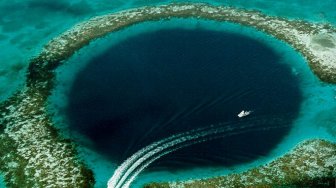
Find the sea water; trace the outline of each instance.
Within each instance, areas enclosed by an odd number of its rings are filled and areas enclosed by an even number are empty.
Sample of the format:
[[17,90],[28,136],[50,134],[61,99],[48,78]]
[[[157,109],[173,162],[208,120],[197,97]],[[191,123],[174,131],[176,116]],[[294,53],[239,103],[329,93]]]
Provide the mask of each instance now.
[[0,188],[5,188],[6,186],[5,185],[4,178],[2,174],[0,174]]
[[[238,121],[237,114],[242,110],[252,110],[254,117],[284,116],[289,119],[296,118],[301,100],[298,82],[288,66],[278,63],[280,58],[270,49],[255,40],[242,36],[229,33],[204,30],[190,30],[172,29],[143,34],[126,40],[108,49],[102,54],[93,58],[84,69],[79,72],[73,84],[68,97],[69,102],[66,113],[70,123],[70,129],[85,135],[93,143],[94,147],[113,161],[121,162],[138,150],[156,141],[174,134],[198,128],[230,121]],[[180,156],[180,160],[173,158],[165,166],[181,165],[184,160],[202,159],[222,163],[235,163],[235,156],[221,156],[221,154],[230,153],[235,149],[241,152],[249,153],[252,159],[268,151],[265,147],[273,147],[286,132],[276,130],[275,132],[241,135],[233,140],[224,140],[188,148],[187,152],[177,153],[172,156]],[[228,162],[227,158],[233,158],[232,162]]]
[[1,59],[0,72],[0,101],[4,100],[10,96],[24,84],[26,69],[30,59],[34,56],[38,54],[44,44],[69,28],[76,23],[90,18],[91,17],[120,10],[142,6],[168,3],[175,2],[204,2],[219,5],[224,5],[259,10],[267,14],[294,19],[301,19],[313,21],[326,22],[336,24],[336,1],[332,0],[318,1],[308,0],[286,0],[282,1],[264,0],[239,1],[235,0],[203,0],[205,1],[191,0],[186,1],[180,0],[176,1],[166,0],[162,1],[146,0],[132,0],[128,1],[116,0],[103,0],[99,1],[87,0],[61,0],[57,1],[37,0],[29,0],[25,1],[19,0],[2,0],[0,3],[0,55]]
[[[256,154],[250,155],[242,150],[247,145],[243,146],[241,140],[247,139],[244,137],[236,137],[235,143],[239,144],[231,147],[236,148],[236,152],[233,148],[224,147],[222,148],[230,153],[223,157],[222,153],[212,153],[208,159],[205,154],[205,160],[190,160],[188,154],[194,153],[194,159],[199,159],[199,153],[193,152],[198,146],[192,147],[171,155],[155,164],[138,178],[134,185],[136,188],[147,182],[154,181],[183,180],[191,178],[211,177],[240,171],[263,164],[283,154],[302,140],[309,138],[325,138],[331,140],[335,139],[328,130],[332,129],[331,122],[335,121],[332,109],[336,107],[334,97],[335,93],[334,86],[322,83],[312,74],[303,58],[296,52],[287,45],[260,32],[233,24],[221,24],[216,22],[202,21],[190,19],[186,20],[180,19],[176,19],[168,22],[152,23],[146,23],[135,26],[113,34],[103,39],[98,40],[89,46],[81,50],[62,67],[58,71],[59,84],[52,99],[58,102],[53,102],[53,109],[62,109],[57,113],[57,117],[64,117],[70,114],[64,114],[68,108],[70,101],[64,100],[73,94],[80,102],[81,94],[75,92],[87,92],[97,86],[95,94],[99,95],[103,100],[118,97],[113,94],[114,90],[112,86],[120,79],[121,74],[127,70],[124,76],[131,75],[128,71],[141,73],[141,66],[145,72],[144,64],[135,60],[138,58],[146,58],[133,53],[123,55],[127,56],[137,56],[134,61],[123,64],[114,61],[110,62],[105,60],[124,54],[123,50],[118,49],[118,44],[121,49],[136,45],[131,42],[135,39],[140,40],[142,44],[146,44],[146,40],[142,40],[136,37],[142,36],[153,37],[158,36],[152,33],[157,33],[164,32],[168,29],[172,29],[175,31],[185,31],[185,29],[189,29],[191,33],[196,30],[202,31],[206,29],[213,31],[220,31],[219,36],[223,35],[232,36],[251,37],[249,40],[254,41],[250,44],[260,44],[270,51],[270,54],[275,55],[277,61],[270,60],[270,62],[265,62],[265,68],[272,68],[268,65],[282,66],[286,68],[281,79],[286,84],[298,84],[293,89],[297,89],[301,96],[293,101],[290,99],[280,99],[279,96],[273,95],[274,105],[279,104],[276,99],[280,101],[291,101],[291,106],[299,102],[298,112],[299,116],[295,118],[291,129],[282,132],[278,140],[265,147],[266,151]],[[146,130],[128,129],[128,133],[133,136],[126,135],[130,140],[119,137],[120,138],[106,136],[108,143],[111,139],[124,146],[128,144],[133,145],[125,150],[121,149],[116,149],[121,145],[101,142],[101,144],[97,143],[90,135],[85,135],[85,128],[92,129],[89,134],[111,131],[106,125],[112,122],[105,121],[102,125],[104,131],[94,130],[95,126],[90,127],[87,123],[84,127],[72,126],[70,130],[78,129],[80,134],[75,134],[73,130],[70,135],[85,147],[80,147],[81,155],[94,170],[97,181],[97,187],[105,187],[107,181],[112,175],[114,170],[124,159],[138,148],[131,148],[139,144],[139,148],[159,138],[152,138],[151,131],[148,135]],[[235,117],[243,109],[249,106],[249,102],[245,101],[240,107],[228,113],[230,117]],[[61,118],[56,118],[55,122],[59,125],[65,125],[63,130],[69,130],[67,126],[72,123]],[[137,77],[140,79],[135,79],[137,84],[133,84],[133,88],[137,91],[141,90],[140,84],[145,85],[142,77]],[[216,91],[220,93],[224,91],[214,83],[207,87],[209,91]],[[80,87],[80,75],[83,75],[85,82],[94,83],[93,85],[86,83],[85,87]],[[253,140],[257,143],[264,143],[267,137],[259,137],[259,142],[256,136]],[[253,58],[249,57],[247,52],[247,56],[252,60],[243,59],[247,62],[237,60],[241,66],[248,62],[253,62]],[[209,147],[206,142],[201,148],[210,153],[213,148]],[[208,63],[204,70],[203,74],[211,72],[210,63]],[[213,74],[218,80],[223,79],[220,75],[220,71],[216,73],[217,69]],[[160,133],[160,124],[156,123],[153,129]],[[94,71],[104,71],[110,73],[104,74],[94,74]],[[125,76],[125,84],[136,83],[130,81]],[[87,113],[89,109],[80,108],[82,112]],[[156,61],[156,65],[160,65],[166,67],[169,73],[169,68]],[[110,147],[115,149],[103,151],[105,147]],[[99,115],[96,120],[100,118],[105,119],[104,115]],[[212,142],[213,146],[224,143]],[[185,168],[174,168],[183,164]],[[230,50],[228,46],[223,45],[225,50]],[[128,91],[127,86],[123,89],[121,88],[122,91]],[[110,113],[107,107],[103,112]],[[326,113],[326,106],[331,109]],[[118,53],[109,50],[112,49],[116,49]],[[154,50],[164,49],[161,46]],[[265,89],[263,94],[267,99]],[[211,118],[216,117],[216,115],[211,114]],[[104,108],[100,109],[94,109],[98,112]],[[128,94],[132,93],[132,89],[130,89]],[[219,118],[224,114],[219,113]],[[220,69],[219,63],[215,63]],[[270,109],[275,108],[271,104]],[[325,117],[321,116],[321,113],[325,114]],[[136,142],[138,138],[142,142]],[[279,83],[273,82],[274,86]],[[215,161],[215,164],[208,163]],[[146,133],[146,137],[141,136]],[[95,104],[89,105],[95,107]],[[225,111],[225,107],[221,110]],[[137,138],[137,133],[140,133]],[[288,76],[286,79],[284,75]],[[144,122],[142,125],[146,126]]]
[[[93,16],[128,8],[135,7],[157,2],[139,1],[96,1],[59,1],[55,2],[39,1],[1,1],[0,6],[1,11],[0,28],[1,62],[0,73],[1,95],[0,100],[3,100],[9,96],[24,83],[24,76],[28,60],[40,51],[42,45],[68,28],[75,23]],[[216,23],[211,23],[212,26],[206,25],[207,28],[222,30],[232,28],[239,34],[246,34],[265,43],[281,53],[281,61],[290,65],[293,73],[299,78],[303,99],[298,117],[292,128],[280,143],[266,156],[262,156],[251,162],[228,168],[222,168],[218,167],[193,169],[189,171],[176,171],[172,173],[168,171],[153,171],[142,174],[134,184],[135,188],[149,181],[162,181],[216,176],[239,171],[265,163],[284,153],[301,141],[308,138],[324,138],[335,141],[335,113],[336,109],[335,98],[335,86],[321,83],[311,72],[301,56],[287,45],[253,30],[231,25],[220,26]],[[312,2],[308,1],[261,1],[223,1],[219,2],[207,1],[216,4],[222,4],[256,9],[272,15],[316,21],[329,22],[335,24],[335,1]],[[137,34],[158,28],[159,26],[152,28],[152,24],[143,24],[115,34],[109,38],[95,42],[75,55],[74,62],[78,57],[81,61],[76,69],[64,66],[60,75],[64,80],[58,83],[65,84],[63,88],[69,88],[76,75],[66,74],[78,72],[85,68],[85,62],[95,54],[99,55],[113,43],[117,43],[121,40]],[[94,170],[97,180],[97,187],[105,187],[107,181],[112,175],[118,164],[112,163],[104,156],[94,152],[86,147],[79,147],[80,151],[89,166]],[[59,103],[55,105],[56,110],[64,111],[67,101],[60,97],[55,97]],[[196,28],[203,25],[196,21],[192,24],[182,21],[184,26]],[[59,90],[55,90],[55,95],[67,96],[67,89],[62,90],[58,85]],[[174,22],[167,25],[182,27],[180,22]],[[63,128],[67,128],[67,122],[63,121]],[[70,60],[69,65],[75,63]],[[60,111],[57,115],[62,116]],[[86,141],[83,145],[90,142]],[[63,71],[69,69],[69,72]]]

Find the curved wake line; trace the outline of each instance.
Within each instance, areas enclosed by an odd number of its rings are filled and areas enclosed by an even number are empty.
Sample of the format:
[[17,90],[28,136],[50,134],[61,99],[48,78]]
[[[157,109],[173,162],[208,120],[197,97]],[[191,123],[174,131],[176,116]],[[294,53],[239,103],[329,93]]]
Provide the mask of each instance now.
[[[108,187],[115,188],[117,188],[117,184],[120,179],[124,179],[123,177],[125,176],[124,172],[126,169],[130,169],[130,167],[134,166],[133,164],[137,162],[139,163],[139,159],[140,161],[143,155],[144,156],[149,153],[153,153],[153,151],[156,151],[155,148],[159,148],[161,144],[163,144],[167,142],[169,142],[175,139],[175,140],[179,138],[180,137],[182,137],[189,132],[185,133],[181,133],[164,139],[154,143],[144,148],[143,148],[134,154],[122,163],[115,171],[112,177],[109,181],[108,183]],[[190,133],[203,130],[208,129],[208,127],[206,128],[198,129],[190,131]]]
[[[118,188],[122,183],[137,166],[152,156],[161,151],[162,151],[163,148],[170,147],[174,146],[175,142],[184,141],[187,141],[185,140],[189,134],[197,134],[197,132],[201,132],[207,130],[205,129],[209,129],[209,127],[206,128],[198,129],[186,132],[187,133],[181,133],[164,139],[154,143],[140,150],[134,154],[120,165],[115,171],[111,179],[109,180],[108,185],[109,188]],[[165,146],[167,147],[162,147],[161,145]]]
[[122,163],[115,171],[113,175],[108,182],[108,188],[128,188],[130,185],[143,170],[148,167],[151,163],[165,155],[182,148],[195,144],[215,139],[222,138],[226,136],[238,134],[249,131],[256,131],[267,130],[277,128],[283,128],[288,126],[286,123],[286,125],[252,129],[261,123],[271,123],[264,120],[259,121],[253,121],[248,125],[241,125],[239,122],[235,124],[234,123],[229,126],[221,126],[219,127],[211,126],[204,128],[197,129],[174,135],[154,143],[140,150],[134,154],[129,158]]
[[220,135],[214,137],[206,138],[202,138],[198,140],[195,140],[195,142],[188,142],[176,147],[177,148],[167,149],[167,151],[164,151],[157,156],[153,157],[155,158],[150,159],[140,166],[139,169],[132,173],[132,174],[125,183],[126,184],[122,185],[122,188],[129,188],[131,184],[143,170],[145,170],[150,164],[164,156],[170,153],[183,148],[186,147],[196,144],[213,140],[226,137],[227,136],[235,135],[240,134],[247,132],[253,131],[270,130],[268,129],[280,128],[278,127],[271,127],[267,128],[250,130],[244,130],[231,133],[228,133]]

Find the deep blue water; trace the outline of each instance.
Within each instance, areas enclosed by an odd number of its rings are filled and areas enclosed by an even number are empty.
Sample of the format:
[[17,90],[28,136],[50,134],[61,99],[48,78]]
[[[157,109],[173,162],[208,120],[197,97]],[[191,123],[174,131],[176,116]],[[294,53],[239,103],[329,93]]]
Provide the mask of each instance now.
[[[26,69],[30,59],[38,54],[44,45],[50,40],[71,27],[77,23],[95,16],[135,7],[176,2],[185,2],[185,0],[130,0],[126,1],[120,0],[60,0],[56,1],[42,0],[0,0],[0,52],[1,59],[0,72],[0,101],[3,101],[9,97],[19,88],[23,85],[26,73]],[[202,0],[202,2],[219,5],[247,8],[248,9],[255,9],[267,14],[288,18],[309,20],[318,22],[336,24],[336,0],[330,0],[319,1],[311,0],[284,0],[280,1],[272,0],[251,0],[247,1],[239,0]],[[200,2],[199,0],[188,0],[188,2]]]
[[[137,151],[153,142],[177,133],[182,132],[212,124],[217,125],[224,122],[237,122],[241,121],[236,115],[242,110],[254,110],[249,118],[269,120],[269,123],[263,123],[258,126],[272,126],[272,118],[277,117],[285,118],[288,123],[292,122],[297,116],[302,98],[298,81],[288,66],[280,62],[280,56],[267,46],[251,38],[241,35],[230,33],[202,30],[169,29],[137,35],[113,46],[101,54],[93,58],[83,70],[77,75],[68,98],[67,116],[70,122],[70,129],[83,135],[91,141],[93,149],[115,162],[119,163]],[[160,168],[179,169],[184,167],[206,165],[220,165],[229,166],[253,160],[265,155],[273,149],[288,132],[290,128],[268,131],[260,131],[250,132],[197,145],[180,150],[161,159],[151,166],[154,168]]]

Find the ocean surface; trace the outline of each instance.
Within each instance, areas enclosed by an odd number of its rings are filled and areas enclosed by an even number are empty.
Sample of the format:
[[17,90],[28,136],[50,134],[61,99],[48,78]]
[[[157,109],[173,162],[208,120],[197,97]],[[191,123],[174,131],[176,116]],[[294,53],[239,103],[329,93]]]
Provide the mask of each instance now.
[[121,162],[138,150],[153,142],[176,133],[203,126],[237,126],[237,114],[244,109],[254,111],[250,118],[270,120],[276,116],[286,117],[289,127],[275,131],[259,131],[246,133],[184,148],[162,158],[154,163],[134,181],[133,187],[140,187],[145,183],[153,181],[186,180],[192,178],[210,177],[241,171],[266,163],[283,154],[300,142],[309,138],[323,138],[335,141],[333,124],[336,105],[335,96],[335,86],[321,83],[312,73],[301,55],[296,52],[286,44],[256,30],[232,24],[204,21],[193,19],[174,19],[170,21],[158,22],[149,22],[133,26],[97,41],[82,49],[57,71],[58,77],[58,84],[51,99],[51,109],[56,110],[55,123],[69,136],[81,143],[80,152],[82,157],[94,171],[97,179],[97,187],[105,187],[107,181]]
[[5,185],[4,178],[2,174],[0,174],[0,188],[2,188],[7,187]]
[[[212,124],[216,126],[226,122],[239,122],[238,113],[243,110],[253,110],[253,118],[281,117],[290,124],[297,116],[302,98],[297,78],[293,74],[289,66],[279,63],[280,57],[271,49],[256,40],[235,34],[215,31],[170,29],[143,34],[128,39],[108,49],[91,60],[84,69],[79,72],[73,84],[68,97],[68,105],[66,113],[70,123],[71,130],[76,131],[84,135],[93,143],[93,147],[113,161],[122,162],[137,151],[153,142],[177,133],[208,126]],[[185,151],[174,153],[167,164],[160,160],[160,164],[168,167],[177,166],[183,166],[184,161],[194,161],[203,160],[205,164],[209,162],[230,165],[243,161],[249,161],[267,153],[289,130],[279,130],[242,134],[236,137],[190,147]],[[250,153],[242,159],[237,159],[245,153]],[[269,126],[273,123],[267,122],[262,126]]]
[[[63,132],[64,136],[73,138],[78,142],[80,155],[94,172],[97,182],[96,187],[104,187],[116,168],[133,153],[153,142],[173,134],[204,126],[239,126],[249,121],[237,124],[240,120],[236,115],[242,110],[252,110],[251,119],[271,121],[274,117],[283,117],[289,127],[268,131],[252,131],[199,144],[179,150],[164,157],[154,163],[134,181],[133,187],[140,187],[146,182],[159,181],[186,180],[190,178],[212,177],[245,170],[265,163],[285,153],[299,142],[309,138],[323,138],[336,142],[336,126],[336,85],[321,83],[309,69],[303,57],[286,44],[255,30],[233,24],[228,24],[192,19],[174,19],[170,21],[139,24],[115,33],[94,42],[81,50],[68,60],[66,64],[57,70],[57,85],[50,100],[50,111],[55,112],[54,122]],[[29,59],[39,52],[44,44],[76,23],[94,16],[134,7],[180,1],[122,1],[62,0],[58,1],[36,0],[2,0],[0,4],[0,57],[0,101],[4,100],[24,84],[24,78]],[[201,1],[221,5],[226,5],[259,10],[267,14],[294,19],[301,19],[317,22],[326,22],[336,25],[336,1],[289,0],[279,1],[261,0],[241,1]]]
[[[0,3],[0,55],[1,59],[0,74],[0,102],[8,97],[24,83],[24,76],[28,60],[39,52],[45,43],[66,30],[76,23],[94,16],[134,7],[173,2],[186,2],[181,0],[172,1],[168,0],[157,1],[151,0],[132,0],[128,1],[116,0],[102,0],[98,1],[88,0],[61,0],[57,1],[39,0],[2,0]],[[313,21],[326,22],[336,24],[336,1],[332,0],[319,1],[307,0],[285,0],[281,1],[269,0],[252,0],[248,1],[238,0],[214,0],[202,1],[190,0],[187,2],[204,2],[219,5],[226,5],[259,10],[267,14],[296,19],[301,19]]]

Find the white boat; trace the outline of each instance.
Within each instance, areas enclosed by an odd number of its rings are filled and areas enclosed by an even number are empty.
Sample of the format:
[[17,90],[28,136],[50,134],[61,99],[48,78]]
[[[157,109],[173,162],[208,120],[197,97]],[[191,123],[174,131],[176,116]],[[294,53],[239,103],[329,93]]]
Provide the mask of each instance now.
[[252,111],[248,111],[242,110],[238,115],[239,118],[241,118],[249,115],[253,112]]

